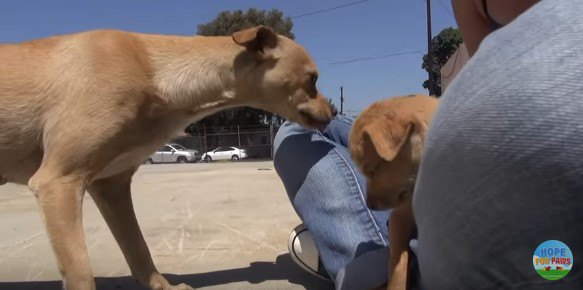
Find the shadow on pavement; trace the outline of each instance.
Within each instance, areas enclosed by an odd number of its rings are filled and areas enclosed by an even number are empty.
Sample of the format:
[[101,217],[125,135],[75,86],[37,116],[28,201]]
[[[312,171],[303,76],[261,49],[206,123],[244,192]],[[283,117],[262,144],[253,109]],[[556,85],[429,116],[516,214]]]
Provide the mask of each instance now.
[[[172,274],[163,275],[173,284],[185,283],[195,288],[225,285],[224,289],[230,288],[226,284],[245,281],[251,284],[258,284],[266,281],[279,280],[286,280],[291,284],[301,285],[306,289],[333,289],[333,284],[318,278],[306,272],[294,263],[288,254],[282,254],[276,258],[276,262],[252,262],[249,267],[232,269],[203,273],[178,275]],[[112,290],[123,289],[128,290],[142,290],[146,289],[138,284],[134,278],[130,276],[123,276],[125,277],[96,278],[97,289]],[[33,282],[0,282],[0,289],[5,290],[57,290],[61,289],[61,281],[35,281]],[[284,288],[289,288],[289,284]]]

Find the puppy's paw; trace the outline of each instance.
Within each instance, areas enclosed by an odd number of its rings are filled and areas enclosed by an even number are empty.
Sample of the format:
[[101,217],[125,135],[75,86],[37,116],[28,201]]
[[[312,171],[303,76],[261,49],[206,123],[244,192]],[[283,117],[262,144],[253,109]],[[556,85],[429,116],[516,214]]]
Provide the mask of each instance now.
[[385,284],[377,286],[378,287],[371,288],[368,290],[385,290],[387,289],[387,285],[385,282]]
[[407,288],[407,277],[405,276],[397,277],[393,276],[389,281],[387,286],[386,289],[389,290],[406,290]]
[[170,286],[170,288],[164,290],[194,290],[196,289],[186,284],[182,283],[178,285],[177,285]]
[[188,285],[183,283],[178,285],[171,285],[167,283],[166,284],[165,286],[159,285],[155,285],[150,288],[153,290],[194,290],[196,289]]

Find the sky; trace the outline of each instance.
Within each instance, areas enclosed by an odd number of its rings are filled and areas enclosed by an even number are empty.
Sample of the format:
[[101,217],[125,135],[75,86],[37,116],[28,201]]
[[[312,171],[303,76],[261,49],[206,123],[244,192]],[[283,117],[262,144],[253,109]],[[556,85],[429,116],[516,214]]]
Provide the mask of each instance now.
[[[305,47],[315,60],[320,72],[318,86],[321,92],[339,106],[340,86],[344,86],[345,110],[355,112],[361,111],[374,101],[393,96],[427,92],[421,87],[427,73],[421,68],[421,57],[427,50],[425,0],[415,0],[239,0],[98,0],[3,0],[0,12],[0,42],[18,42],[53,35],[65,34],[94,29],[109,28],[148,33],[175,34],[189,35],[195,34],[197,25],[211,21],[221,11],[253,8],[282,10],[285,15],[293,18],[296,41]],[[433,0],[432,5],[432,22],[433,36],[446,27],[456,27],[449,0]],[[412,52],[419,52],[342,64],[332,64],[354,59]],[[299,18],[292,17],[357,2],[353,5]]]

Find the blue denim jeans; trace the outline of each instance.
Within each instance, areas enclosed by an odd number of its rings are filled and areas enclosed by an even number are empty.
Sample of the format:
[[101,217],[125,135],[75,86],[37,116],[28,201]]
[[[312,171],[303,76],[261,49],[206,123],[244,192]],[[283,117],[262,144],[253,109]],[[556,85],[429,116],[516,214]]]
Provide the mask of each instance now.
[[386,223],[389,211],[372,211],[367,208],[365,202],[366,186],[364,177],[359,173],[350,157],[348,149],[348,137],[353,120],[343,117],[338,117],[322,132],[304,128],[297,124],[288,122],[283,124],[275,138],[275,148],[274,165],[283,182],[290,199],[296,211],[311,232],[326,271],[334,281],[338,289],[366,289],[383,283],[387,277],[387,228]]

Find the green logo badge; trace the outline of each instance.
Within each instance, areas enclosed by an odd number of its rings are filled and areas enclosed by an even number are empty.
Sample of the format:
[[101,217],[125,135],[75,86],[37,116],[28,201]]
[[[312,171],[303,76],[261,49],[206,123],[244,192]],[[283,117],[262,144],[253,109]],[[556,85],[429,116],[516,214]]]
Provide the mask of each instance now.
[[535,251],[533,257],[533,266],[537,273],[542,277],[548,280],[559,280],[566,276],[572,268],[574,260],[572,253],[568,246],[562,242],[557,240],[548,240],[539,245]]

